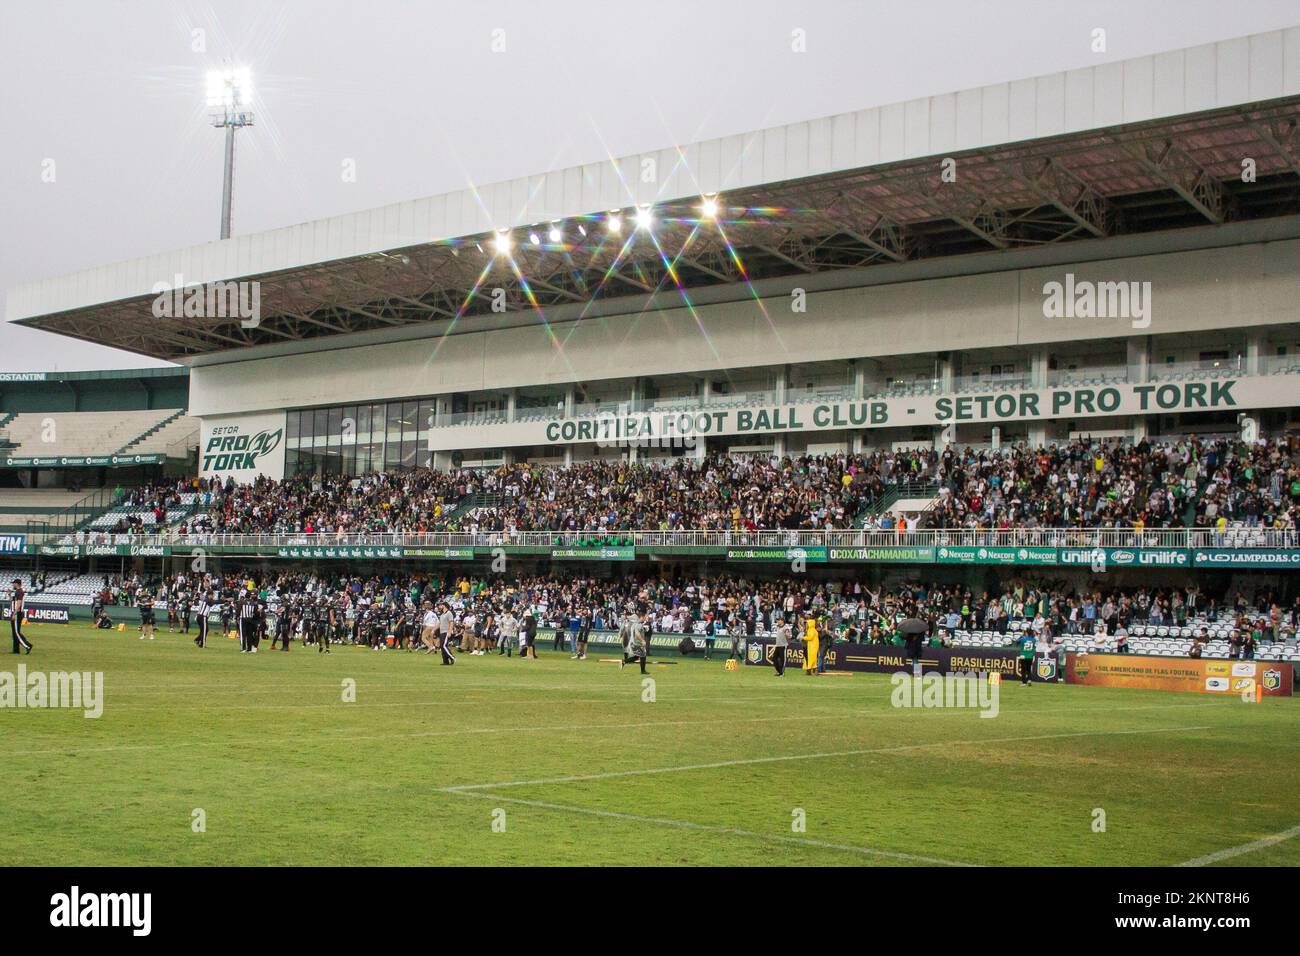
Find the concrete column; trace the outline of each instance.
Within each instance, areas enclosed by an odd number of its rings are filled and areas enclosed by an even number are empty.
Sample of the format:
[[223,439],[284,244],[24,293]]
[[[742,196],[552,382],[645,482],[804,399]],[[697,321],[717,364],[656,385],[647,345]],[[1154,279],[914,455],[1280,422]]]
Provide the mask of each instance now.
[[1134,415],[1132,421],[1130,432],[1131,439],[1134,444],[1139,443],[1149,437],[1149,417],[1145,415]]
[[1126,341],[1126,360],[1130,384],[1144,384],[1149,381],[1151,361],[1149,336],[1129,337]]
[[[1030,366],[1031,386],[1035,388],[1043,388],[1048,387],[1048,378],[1049,374],[1048,363],[1048,348],[1044,346],[1035,346],[1030,353]],[[1031,428],[1031,441],[1033,432]]]
[[1264,331],[1252,330],[1247,333],[1246,346],[1242,374],[1252,376],[1264,374],[1263,360],[1267,353],[1267,336]]
[[517,412],[518,392],[518,388],[511,388],[507,395],[507,411],[506,418],[508,422],[512,422],[516,421]]
[[865,397],[866,381],[866,370],[864,360],[857,360],[852,363],[853,384],[854,390],[853,394],[855,399],[861,399]]
[[957,372],[955,368],[955,362],[952,353],[941,353],[938,358],[937,373],[940,391],[944,393],[950,393],[954,391]]
[[784,365],[778,373],[775,384],[775,405],[781,405],[785,404],[789,385],[791,370],[789,365]]
[[576,387],[570,384],[566,389],[564,397],[564,417],[570,417],[573,415],[576,404]]

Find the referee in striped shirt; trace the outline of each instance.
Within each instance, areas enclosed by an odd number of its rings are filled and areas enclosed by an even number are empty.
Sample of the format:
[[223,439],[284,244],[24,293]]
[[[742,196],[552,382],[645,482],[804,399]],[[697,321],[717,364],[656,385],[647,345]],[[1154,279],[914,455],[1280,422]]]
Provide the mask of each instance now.
[[14,579],[12,583],[12,591],[10,601],[10,618],[13,647],[12,653],[19,654],[22,647],[28,655],[33,647],[23,634],[22,626],[26,618],[25,596],[21,579]]
[[240,596],[238,604],[238,624],[241,647],[241,653],[256,653],[258,649],[258,635],[257,620],[259,608],[257,596],[251,586]]
[[211,608],[212,594],[210,590],[205,590],[196,605],[195,609],[198,632],[194,642],[198,648],[204,648],[206,644],[209,622],[209,615]]

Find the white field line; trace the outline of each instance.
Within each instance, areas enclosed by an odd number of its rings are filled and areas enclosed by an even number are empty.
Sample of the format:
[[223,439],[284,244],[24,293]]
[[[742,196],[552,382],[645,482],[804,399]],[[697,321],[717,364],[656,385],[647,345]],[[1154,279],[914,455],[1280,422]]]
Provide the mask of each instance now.
[[725,826],[668,818],[642,816],[620,812],[506,797],[486,792],[469,792],[453,789],[439,791],[458,796],[471,796],[491,801],[634,822],[695,831],[702,831],[737,836],[756,840],[831,850],[867,856],[892,859],[913,863],[965,867],[975,864],[920,855],[776,834],[771,834]]
[[1089,737],[1148,734],[1213,729],[1210,725],[1198,726],[1172,727],[1114,731],[1091,731],[954,741],[946,740],[898,746],[738,759],[718,762],[607,772],[592,774],[452,786],[438,789],[447,793],[515,787],[536,786],[713,769],[793,761],[900,753],[945,746],[978,745]]
[[[163,744],[117,745],[93,748],[57,748],[0,752],[0,759],[11,757],[62,754],[102,753],[124,751],[147,751],[197,747],[223,747],[254,746],[261,743],[301,743],[305,738],[302,734],[291,737],[261,737],[238,740],[215,740],[181,741]],[[514,734],[540,732],[596,732],[606,730],[638,729],[651,727],[696,726],[711,722],[696,720],[658,720],[626,723],[598,723],[582,728],[572,723],[544,726],[521,726],[474,728],[455,731],[453,736],[507,733]],[[445,729],[402,733],[374,734],[328,734],[313,738],[316,742],[325,741],[385,740],[449,736]],[[771,722],[777,721],[788,722],[790,718],[786,715],[771,717],[747,718],[723,721],[726,725]],[[800,720],[844,720],[844,714],[837,714],[822,716],[801,716]],[[353,704],[341,705],[330,706],[359,706]]]
[[1202,867],[1284,842],[1300,835],[1300,826],[1296,826],[1287,830],[1247,843],[1232,847],[1175,865],[1182,867]]

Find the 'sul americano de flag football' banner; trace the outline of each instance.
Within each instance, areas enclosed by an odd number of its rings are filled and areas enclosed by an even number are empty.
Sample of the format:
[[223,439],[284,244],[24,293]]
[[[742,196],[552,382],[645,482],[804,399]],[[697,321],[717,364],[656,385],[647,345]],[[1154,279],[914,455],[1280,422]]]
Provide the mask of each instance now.
[[1166,690],[1199,693],[1241,695],[1245,690],[1253,693],[1258,686],[1265,696],[1293,696],[1293,664],[1274,661],[1202,659],[1112,654],[1072,654],[1067,657],[1065,678],[1067,683],[1100,686]]

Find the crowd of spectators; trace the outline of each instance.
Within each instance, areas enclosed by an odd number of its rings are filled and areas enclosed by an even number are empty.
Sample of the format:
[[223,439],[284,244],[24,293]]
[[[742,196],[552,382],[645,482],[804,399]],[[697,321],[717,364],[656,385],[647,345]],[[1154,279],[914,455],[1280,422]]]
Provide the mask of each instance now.
[[[517,463],[479,471],[418,469],[360,476],[313,475],[239,485],[230,479],[181,479],[173,485],[134,489],[123,500],[128,508],[152,511],[160,528],[189,492],[192,512],[170,525],[183,533],[411,533],[449,531],[508,534],[539,531],[604,534],[622,531],[844,529],[859,525],[904,530],[929,527],[991,530],[1054,527],[1158,529],[1180,527],[1225,528],[1231,525],[1295,530],[1300,513],[1300,455],[1285,441],[1183,440],[1165,443],[1079,440],[1036,448],[1018,445],[997,450],[948,447],[943,450],[878,451],[785,457],[719,456],[640,462],[592,460],[566,466]],[[922,513],[894,514],[880,500],[891,491],[915,485],[934,504]]]
[[1300,511],[1300,459],[1286,441],[1245,442],[1187,439],[1170,443],[1072,441],[1035,449],[1017,447],[1008,454],[947,448],[940,456],[934,472],[940,495],[927,523],[932,527],[982,529],[1074,527],[1143,529],[1193,527],[1222,530],[1234,522],[1250,527],[1295,529]]

